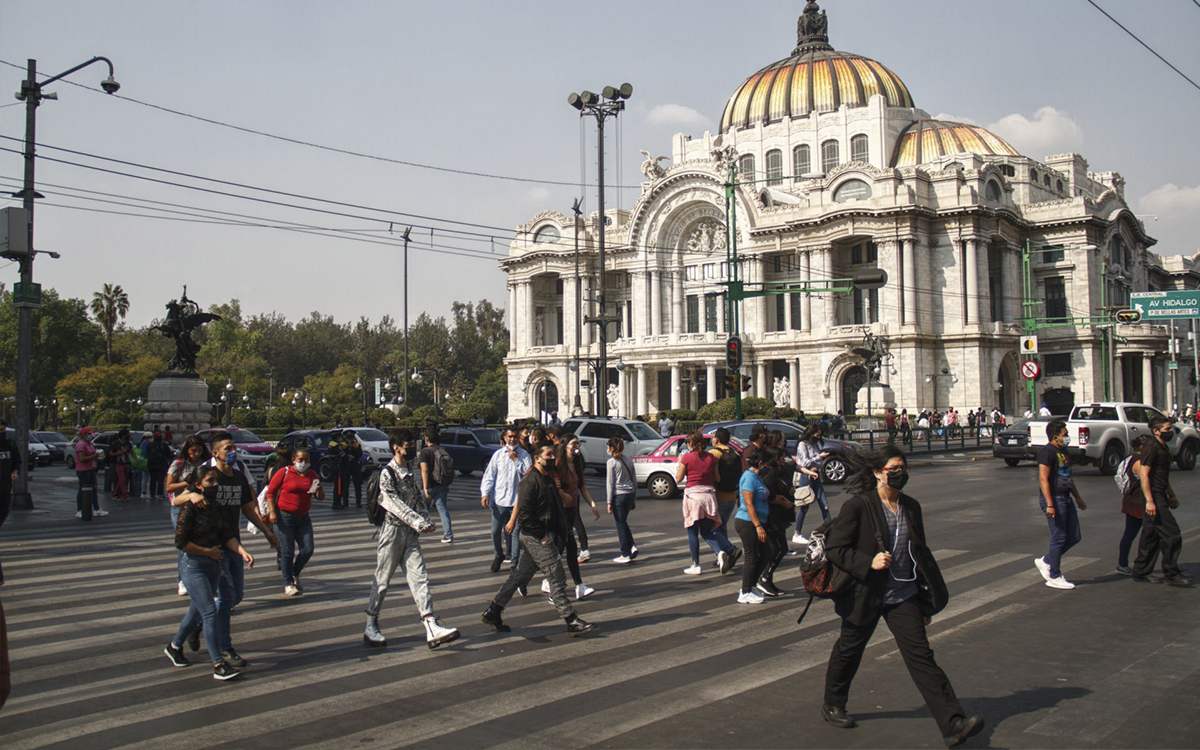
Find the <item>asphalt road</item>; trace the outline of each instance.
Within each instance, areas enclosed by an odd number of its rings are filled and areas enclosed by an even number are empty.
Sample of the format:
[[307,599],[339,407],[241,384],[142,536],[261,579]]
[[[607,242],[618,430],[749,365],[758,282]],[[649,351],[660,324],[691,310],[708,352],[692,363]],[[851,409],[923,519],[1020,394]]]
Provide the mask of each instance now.
[[[838,626],[829,602],[816,602],[801,628],[794,621],[805,599],[795,594],[757,606],[735,604],[737,576],[682,576],[688,561],[678,502],[641,499],[631,519],[641,555],[631,567],[614,566],[615,535],[609,518],[588,522],[593,559],[583,577],[599,591],[579,605],[580,614],[600,627],[588,638],[572,640],[536,588],[505,611],[513,633],[494,635],[477,618],[503,578],[489,573],[488,514],[478,507],[476,479],[460,478],[453,488],[456,543],[424,546],[437,613],[465,637],[432,653],[425,647],[412,601],[398,576],[381,618],[390,647],[367,651],[360,639],[374,558],[373,529],[353,510],[314,509],[317,548],[301,599],[287,599],[261,538],[250,541],[262,563],[247,575],[247,595],[233,620],[234,642],[251,664],[237,683],[216,683],[201,657],[190,669],[172,669],[161,653],[187,604],[175,592],[174,556],[166,510],[159,502],[101,503],[113,513],[88,525],[74,519],[73,482],[63,468],[34,473],[35,511],[15,513],[0,532],[0,553],[8,583],[1,589],[13,652],[14,696],[0,714],[0,742],[6,750],[36,747],[331,747],[655,747],[660,748],[941,747],[941,740],[887,633],[880,627],[855,682],[849,707],[861,726],[838,731],[819,720],[824,666]],[[1114,482],[1082,468],[1076,480],[1090,508],[1082,514],[1083,542],[1064,559],[1064,571],[1079,586],[1069,593],[1045,588],[1031,561],[1046,548],[1046,522],[1034,506],[1034,466],[950,456],[914,460],[911,494],[923,503],[928,535],[951,589],[951,605],[930,627],[933,647],[967,711],[985,715],[989,727],[966,747],[1196,747],[1200,742],[1200,590],[1135,584],[1112,573],[1123,520]],[[1200,471],[1174,474],[1186,565],[1200,558]],[[799,589],[794,556],[776,579],[785,589]],[[844,495],[830,492],[835,513]]]

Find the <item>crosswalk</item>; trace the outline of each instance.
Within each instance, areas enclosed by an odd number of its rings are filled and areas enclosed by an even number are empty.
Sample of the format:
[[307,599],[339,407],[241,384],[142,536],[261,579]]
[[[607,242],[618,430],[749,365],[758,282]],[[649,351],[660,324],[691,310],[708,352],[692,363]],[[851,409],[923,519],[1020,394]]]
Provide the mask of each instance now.
[[[236,747],[390,748],[416,746],[527,748],[597,746],[676,714],[823,668],[838,622],[829,604],[816,603],[800,629],[794,621],[801,601],[794,595],[759,606],[736,605],[737,575],[686,577],[687,543],[678,521],[636,531],[641,557],[632,567],[610,563],[617,544],[609,519],[588,525],[594,561],[583,566],[585,580],[598,591],[577,605],[582,616],[600,626],[592,638],[570,639],[534,580],[528,599],[515,599],[504,614],[514,631],[495,635],[477,619],[504,578],[488,571],[491,553],[487,511],[467,511],[468,492],[455,502],[455,543],[442,546],[434,536],[424,547],[436,612],[446,624],[462,629],[464,639],[430,652],[406,587],[395,586],[380,618],[389,648],[369,650],[360,641],[375,551],[371,528],[358,512],[315,507],[316,553],[305,576],[306,596],[285,599],[273,556],[260,537],[247,543],[260,560],[247,575],[246,598],[233,617],[233,643],[251,663],[238,682],[215,683],[201,651],[190,669],[172,669],[162,653],[188,603],[175,593],[175,560],[168,521],[147,516],[113,526],[7,529],[2,541],[7,585],[0,591],[8,618],[14,676],[14,695],[0,715],[0,740],[6,750],[47,747],[207,748]],[[936,550],[954,597],[930,633],[936,639],[1022,611],[1025,597],[1047,596],[1026,553]],[[894,645],[881,628],[867,658],[895,659]],[[783,589],[800,589],[797,567],[788,560],[776,578]],[[1073,555],[1063,562],[1068,574],[1098,561]]]

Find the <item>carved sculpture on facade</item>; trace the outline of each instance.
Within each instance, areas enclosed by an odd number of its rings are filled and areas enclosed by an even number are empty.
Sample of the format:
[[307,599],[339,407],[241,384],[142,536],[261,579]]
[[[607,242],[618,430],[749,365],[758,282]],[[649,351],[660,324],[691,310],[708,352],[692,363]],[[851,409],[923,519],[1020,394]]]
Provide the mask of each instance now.
[[727,246],[725,228],[712,221],[705,221],[695,228],[691,233],[686,243],[688,251],[695,254],[710,254],[716,252],[724,253]]
[[819,45],[828,47],[828,22],[825,12],[821,10],[815,0],[808,1],[797,23],[797,31],[798,45],[793,54],[797,54],[806,47]]
[[200,346],[193,341],[192,333],[206,323],[222,318],[218,315],[202,312],[197,304],[186,296],[186,285],[181,298],[167,303],[167,315],[164,321],[154,328],[165,336],[172,339],[175,346],[175,353],[168,365],[169,371],[185,375],[195,376],[195,365]]
[[545,333],[544,328],[544,315],[539,313],[535,316],[534,329],[534,344],[537,346],[543,346],[544,344]]
[[777,408],[786,408],[790,405],[791,389],[789,378],[785,376],[780,378],[775,378],[773,386],[773,402]]
[[650,152],[641,149],[641,154],[645,157],[645,161],[642,163],[641,168],[642,173],[647,179],[653,181],[666,175],[666,169],[659,163],[670,158],[666,156],[652,157]]
[[609,407],[610,416],[619,416],[619,387],[615,384],[609,384],[607,391],[607,400]]

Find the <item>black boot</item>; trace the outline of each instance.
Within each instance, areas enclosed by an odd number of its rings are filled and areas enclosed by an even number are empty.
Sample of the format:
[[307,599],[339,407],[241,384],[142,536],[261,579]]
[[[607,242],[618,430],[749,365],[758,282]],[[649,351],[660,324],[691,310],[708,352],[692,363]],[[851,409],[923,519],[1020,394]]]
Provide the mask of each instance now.
[[492,602],[489,607],[481,616],[481,621],[490,626],[497,632],[510,632],[511,628],[502,622],[501,608]]

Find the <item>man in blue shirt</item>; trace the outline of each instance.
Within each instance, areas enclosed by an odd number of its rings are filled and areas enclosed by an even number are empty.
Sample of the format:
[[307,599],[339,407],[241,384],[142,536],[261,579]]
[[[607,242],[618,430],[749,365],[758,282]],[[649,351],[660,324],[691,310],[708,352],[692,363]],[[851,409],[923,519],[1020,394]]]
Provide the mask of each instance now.
[[492,509],[491,533],[495,555],[491,567],[493,573],[498,572],[505,558],[511,558],[510,566],[515,569],[519,562],[519,544],[513,544],[513,535],[505,530],[517,498],[517,489],[521,480],[531,467],[532,463],[529,453],[517,443],[517,427],[507,426],[503,434],[504,446],[493,454],[484,472],[481,485],[482,507]]
[[1048,520],[1050,535],[1050,543],[1046,556],[1035,558],[1035,565],[1044,578],[1048,587],[1064,590],[1074,589],[1074,585],[1065,579],[1060,570],[1061,556],[1082,539],[1077,510],[1086,510],[1086,505],[1080,496],[1073,482],[1068,454],[1066,448],[1070,441],[1065,421],[1055,420],[1047,424],[1046,431],[1050,442],[1039,451],[1037,459],[1039,466],[1039,503]]

